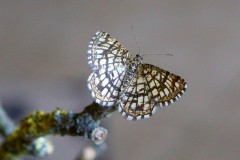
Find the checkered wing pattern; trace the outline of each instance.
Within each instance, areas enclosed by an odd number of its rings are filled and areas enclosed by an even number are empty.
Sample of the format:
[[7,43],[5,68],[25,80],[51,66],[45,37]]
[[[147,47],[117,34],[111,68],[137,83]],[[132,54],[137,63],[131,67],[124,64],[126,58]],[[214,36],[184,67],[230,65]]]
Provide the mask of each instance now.
[[149,93],[149,89],[150,89],[148,84],[144,77],[140,74],[135,74],[132,79],[131,83],[130,83],[125,91],[121,96],[120,103],[118,109],[122,116],[128,119],[129,120],[137,120],[150,117],[156,110],[156,106],[152,102],[151,96]]
[[152,65],[148,64],[140,64],[137,69],[137,71],[131,82],[125,92],[121,97],[119,108],[119,112],[126,118],[129,120],[137,120],[150,117],[156,110],[156,107],[160,106],[161,107],[166,106],[178,100],[185,91],[187,87],[186,81],[180,77],[176,75],[164,70]]
[[88,64],[93,68],[93,73],[89,77],[88,82],[88,86],[92,93],[93,97],[97,103],[103,106],[111,106],[115,104],[119,98],[120,87],[122,86],[123,79],[125,75],[126,71],[126,67],[128,63],[132,60],[132,56],[130,55],[128,50],[124,47],[115,39],[107,33],[98,31],[89,43],[88,56]]
[[173,103],[180,98],[187,88],[186,82],[180,77],[176,75],[152,65],[148,64],[142,64],[138,55],[133,59],[128,50],[124,47],[115,39],[105,32],[97,32],[89,43],[88,58],[88,62],[94,72],[88,77],[88,86],[92,93],[93,97],[97,103],[103,106],[109,106],[118,105],[118,110],[123,116],[129,120],[137,120],[150,117],[155,111],[158,106],[162,107]]
[[119,67],[114,69],[113,69],[110,71],[104,68],[94,71],[89,77],[88,82],[88,86],[92,93],[92,97],[94,98],[97,103],[103,106],[111,106],[118,102],[119,96],[120,88],[122,85],[123,79],[125,75],[126,72],[124,67]]
[[93,68],[91,69],[96,70],[102,68],[110,68],[123,67],[121,66],[128,64],[130,60],[131,62],[132,57],[129,53],[129,51],[124,47],[114,38],[107,33],[98,31],[89,43],[88,50],[88,64]]

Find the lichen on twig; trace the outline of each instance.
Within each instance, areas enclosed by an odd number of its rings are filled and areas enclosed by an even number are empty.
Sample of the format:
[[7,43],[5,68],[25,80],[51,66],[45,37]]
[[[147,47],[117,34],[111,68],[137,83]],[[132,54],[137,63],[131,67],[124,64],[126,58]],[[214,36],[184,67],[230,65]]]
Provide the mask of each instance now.
[[15,129],[13,132],[7,135],[0,147],[0,160],[11,160],[16,158],[22,155],[30,155],[34,153],[30,149],[36,139],[49,135],[58,135],[83,136],[88,139],[90,139],[97,144],[99,144],[105,140],[107,134],[107,130],[99,126],[100,124],[100,120],[107,117],[117,109],[115,107],[105,108],[101,107],[96,103],[94,102],[88,106],[80,113],[68,112],[62,109],[57,109],[49,113],[45,113],[42,111],[37,111],[30,114],[21,120],[19,125]]

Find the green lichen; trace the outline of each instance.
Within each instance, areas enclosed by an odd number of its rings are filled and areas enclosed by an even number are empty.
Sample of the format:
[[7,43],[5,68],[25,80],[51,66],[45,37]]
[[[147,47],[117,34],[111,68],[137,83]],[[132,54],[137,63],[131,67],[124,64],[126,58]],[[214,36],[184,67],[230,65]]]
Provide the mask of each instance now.
[[93,130],[99,126],[101,119],[109,116],[112,112],[116,110],[115,106],[109,109],[110,108],[103,108],[96,103],[92,103],[92,104],[86,107],[83,112],[79,113],[68,112],[62,109],[57,109],[49,113],[45,113],[42,111],[37,111],[30,114],[21,120],[19,124],[12,133],[9,134],[1,145],[0,148],[0,160],[14,160],[18,157],[22,155],[29,155],[33,154],[29,150],[30,147],[37,138],[42,137],[49,135],[58,135],[83,136],[89,139],[91,138],[91,134]]

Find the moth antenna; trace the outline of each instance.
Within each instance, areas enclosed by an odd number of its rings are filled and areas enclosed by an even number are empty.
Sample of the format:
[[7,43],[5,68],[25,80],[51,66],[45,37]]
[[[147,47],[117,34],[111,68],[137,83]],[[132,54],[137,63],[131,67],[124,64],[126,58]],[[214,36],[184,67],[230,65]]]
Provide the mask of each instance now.
[[144,54],[141,56],[150,55],[161,55],[174,56],[171,54],[166,54],[154,53],[146,53],[148,54]]
[[134,28],[131,24],[131,27],[135,41],[136,41],[139,53],[139,56],[141,52],[140,51],[140,47],[137,39],[135,33]]

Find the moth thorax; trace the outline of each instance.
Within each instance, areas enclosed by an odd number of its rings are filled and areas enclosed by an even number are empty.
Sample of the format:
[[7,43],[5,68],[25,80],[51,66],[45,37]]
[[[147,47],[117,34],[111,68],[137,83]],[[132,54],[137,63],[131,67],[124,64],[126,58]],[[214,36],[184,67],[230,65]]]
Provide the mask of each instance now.
[[133,70],[136,70],[138,65],[141,63],[142,59],[143,58],[139,55],[136,55],[136,58],[135,56],[130,64],[130,68]]

